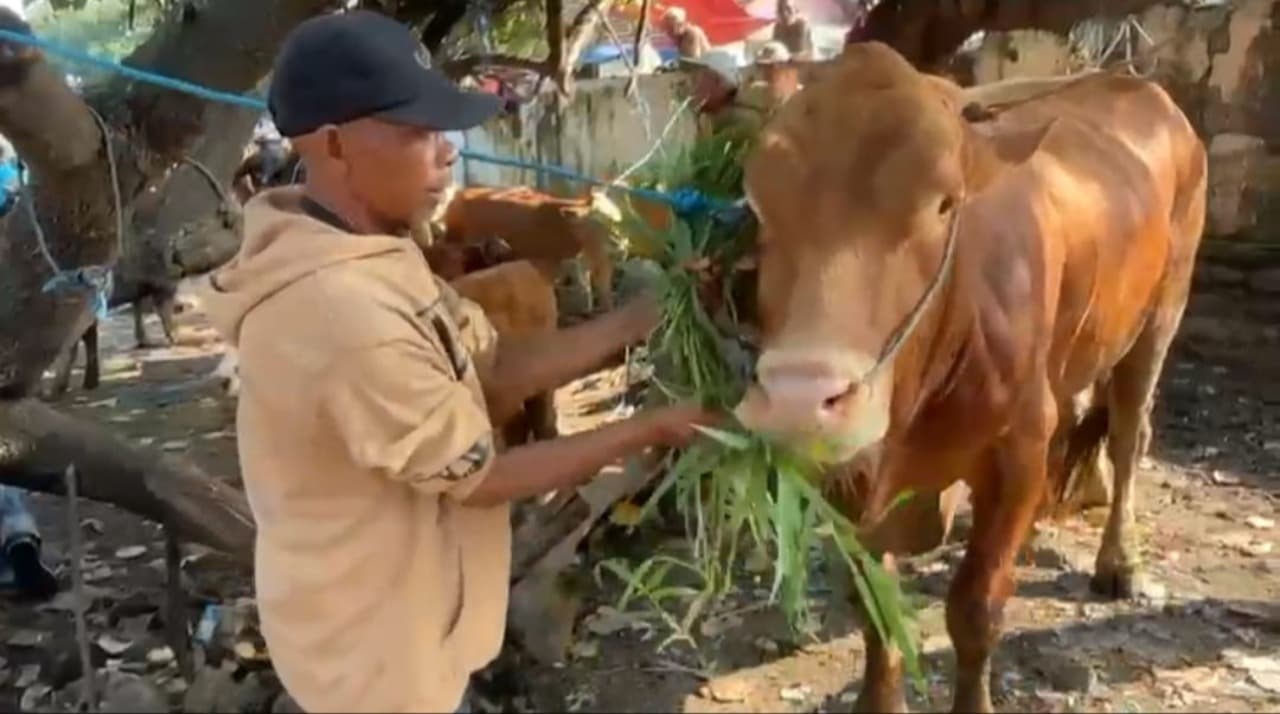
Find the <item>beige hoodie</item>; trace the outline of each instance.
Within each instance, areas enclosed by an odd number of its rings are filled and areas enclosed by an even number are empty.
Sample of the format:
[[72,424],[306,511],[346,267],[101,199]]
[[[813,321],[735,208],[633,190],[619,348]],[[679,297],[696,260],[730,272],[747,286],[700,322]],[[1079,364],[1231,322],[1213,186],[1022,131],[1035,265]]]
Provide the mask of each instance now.
[[218,329],[238,348],[242,384],[237,415],[239,451],[246,490],[257,523],[256,590],[264,636],[283,683],[305,711],[452,711],[458,707],[470,674],[497,656],[503,635],[510,563],[510,528],[508,507],[470,508],[459,503],[487,474],[495,446],[473,360],[491,359],[497,337],[481,312],[432,275],[420,251],[406,238],[349,234],[302,212],[297,188],[266,191],[245,206],[245,242],[235,260],[211,277],[204,304]]

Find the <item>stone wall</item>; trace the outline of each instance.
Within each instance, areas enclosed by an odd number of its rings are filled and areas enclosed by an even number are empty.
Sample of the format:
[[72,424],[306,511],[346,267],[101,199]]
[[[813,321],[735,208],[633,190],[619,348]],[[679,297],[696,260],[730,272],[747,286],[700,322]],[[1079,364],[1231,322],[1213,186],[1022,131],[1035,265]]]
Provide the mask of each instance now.
[[[1177,4],[1155,6],[1138,17],[1155,44],[1154,78],[1167,88],[1205,139],[1211,156],[1208,234],[1280,242],[1280,0],[1233,0],[1220,7],[1193,9]],[[974,80],[981,83],[1005,78],[1062,74],[1083,68],[1083,59],[1065,38],[1041,32],[995,33],[987,37],[972,61]],[[1150,69],[1150,63],[1137,62],[1139,68]]]

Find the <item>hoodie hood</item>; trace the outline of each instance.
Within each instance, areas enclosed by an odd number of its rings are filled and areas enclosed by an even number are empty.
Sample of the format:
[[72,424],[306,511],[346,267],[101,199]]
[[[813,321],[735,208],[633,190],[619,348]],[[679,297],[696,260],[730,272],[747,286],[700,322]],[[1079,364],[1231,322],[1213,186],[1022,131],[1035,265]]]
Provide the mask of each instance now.
[[253,309],[287,287],[317,272],[341,263],[389,253],[417,250],[408,239],[387,235],[364,235],[345,232],[305,213],[301,204],[302,190],[299,186],[264,191],[249,201],[244,209],[244,239],[238,253],[231,261],[208,277],[201,291],[202,303],[214,326],[232,345],[237,346],[242,322]]

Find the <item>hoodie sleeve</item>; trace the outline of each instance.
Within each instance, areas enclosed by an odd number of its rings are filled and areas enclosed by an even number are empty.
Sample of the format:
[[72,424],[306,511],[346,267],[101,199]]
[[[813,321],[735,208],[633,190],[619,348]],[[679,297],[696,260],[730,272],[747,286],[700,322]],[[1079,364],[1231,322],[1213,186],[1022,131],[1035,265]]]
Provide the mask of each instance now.
[[408,340],[393,340],[346,355],[321,379],[318,417],[331,422],[354,463],[426,493],[447,493],[459,499],[465,498],[486,475],[495,455],[493,436],[486,409],[463,383],[452,378],[448,362],[427,344]]

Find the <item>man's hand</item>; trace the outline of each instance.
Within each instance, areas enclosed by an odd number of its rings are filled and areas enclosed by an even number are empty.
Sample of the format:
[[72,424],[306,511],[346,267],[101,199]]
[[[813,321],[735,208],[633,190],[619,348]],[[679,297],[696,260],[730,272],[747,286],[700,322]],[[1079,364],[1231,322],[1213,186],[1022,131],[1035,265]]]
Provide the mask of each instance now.
[[655,293],[649,290],[645,290],[616,311],[619,319],[623,325],[623,333],[628,344],[643,341],[660,325],[661,315],[660,301]]
[[697,403],[690,402],[670,406],[655,408],[638,417],[650,420],[655,436],[656,442],[672,448],[682,448],[692,442],[699,434],[695,426],[716,426],[726,418],[722,412],[710,410]]

